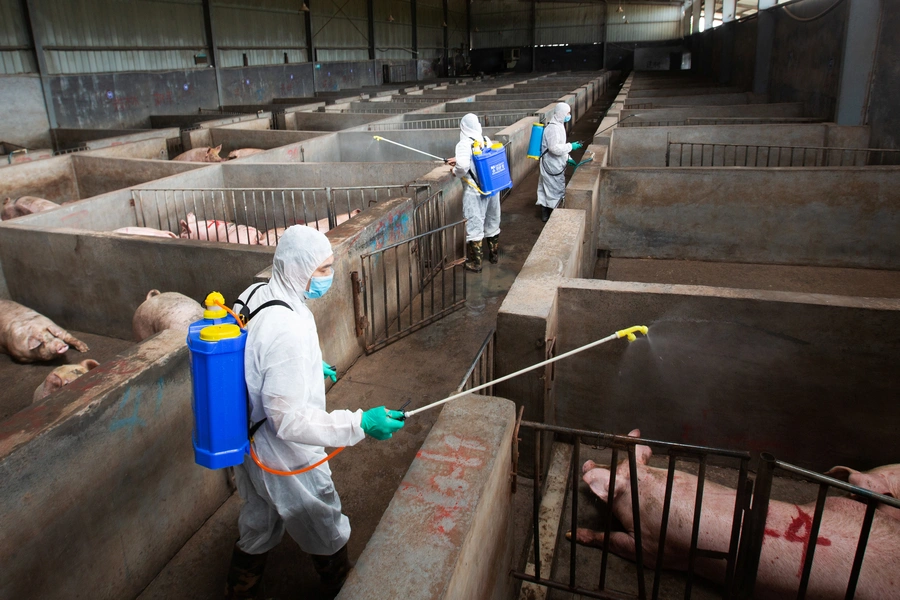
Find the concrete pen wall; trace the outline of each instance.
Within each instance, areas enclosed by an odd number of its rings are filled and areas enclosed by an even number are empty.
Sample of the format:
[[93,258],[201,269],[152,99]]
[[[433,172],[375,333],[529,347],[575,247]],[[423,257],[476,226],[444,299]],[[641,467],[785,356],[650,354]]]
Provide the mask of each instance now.
[[660,127],[616,127],[611,130],[610,166],[621,167],[666,167],[667,145],[669,141],[688,143],[731,144],[766,146],[842,147],[866,148],[869,140],[869,127],[840,126],[830,123],[794,123],[788,124],[744,125],[703,125]]
[[900,416],[900,406],[894,401],[900,381],[900,372],[895,368],[900,342],[892,332],[900,331],[900,300],[710,287],[581,280],[569,280],[560,285],[557,310],[559,320],[558,353],[568,351],[630,325],[649,325],[649,336],[632,343],[613,342],[576,355],[556,365],[557,421],[560,425],[622,433],[638,428],[649,438],[759,452],[770,451],[782,459],[819,471],[841,463],[861,469],[897,462],[895,424]]
[[95,149],[118,145],[131,142],[162,137],[167,138],[179,138],[180,132],[178,128],[147,129],[136,130],[120,129],[70,129],[60,128],[51,130],[51,135],[55,141],[56,148],[59,150],[86,146],[90,149]]
[[640,109],[623,108],[618,115],[623,119],[631,114],[636,116],[629,120],[651,121],[672,121],[683,120],[694,117],[699,118],[722,117],[759,118],[770,117],[800,117],[804,115],[802,103],[782,103],[778,104],[754,104],[731,106],[698,106]]
[[631,168],[604,169],[600,185],[598,248],[609,250],[615,257],[642,257],[888,269],[900,269],[900,167],[754,168],[670,168],[659,169]]
[[82,590],[93,598],[112,600],[137,596],[203,523],[232,494],[224,471],[209,471],[194,464],[191,442],[191,387],[184,333],[167,330],[106,362],[44,400],[25,409],[0,424],[0,549],[3,575],[0,579],[0,597],[68,599]]

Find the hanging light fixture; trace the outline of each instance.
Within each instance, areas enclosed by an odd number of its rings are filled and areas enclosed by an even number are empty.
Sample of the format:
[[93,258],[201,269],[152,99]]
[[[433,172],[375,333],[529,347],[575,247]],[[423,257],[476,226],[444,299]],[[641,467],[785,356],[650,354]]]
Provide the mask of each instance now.
[[388,22],[393,22],[394,20],[395,19],[391,16],[393,15],[389,15],[388,20],[387,18]]
[[310,10],[305,2],[302,2],[300,7],[299,12],[310,12]]
[[617,13],[621,13],[625,11],[624,10],[621,4],[619,4],[617,9],[616,11]]

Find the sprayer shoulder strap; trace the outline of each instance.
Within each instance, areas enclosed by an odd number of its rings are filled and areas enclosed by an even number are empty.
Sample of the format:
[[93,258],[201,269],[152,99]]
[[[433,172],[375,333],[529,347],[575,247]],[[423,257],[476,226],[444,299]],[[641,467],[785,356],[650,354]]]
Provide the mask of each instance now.
[[235,301],[235,306],[240,306],[242,307],[240,312],[247,306],[252,298],[260,289],[267,284],[261,282],[256,285],[252,290],[248,296],[246,300],[239,299]]
[[289,309],[289,310],[293,310],[290,305],[286,302],[281,300],[271,300],[264,303],[249,313],[247,317],[247,323],[257,314],[262,310],[274,306],[282,306]]

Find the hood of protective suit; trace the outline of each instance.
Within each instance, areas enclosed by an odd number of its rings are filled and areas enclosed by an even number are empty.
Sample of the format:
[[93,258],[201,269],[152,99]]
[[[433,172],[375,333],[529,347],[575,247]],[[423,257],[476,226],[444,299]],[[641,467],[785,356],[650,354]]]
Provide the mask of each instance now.
[[269,284],[274,297],[286,300],[290,303],[305,301],[305,292],[310,279],[315,270],[333,253],[330,241],[322,232],[304,225],[295,225],[288,228],[279,240],[274,256],[272,274]]
[[570,105],[564,102],[559,102],[555,107],[551,116],[550,123],[556,123],[563,124],[566,116],[570,114],[571,110]]
[[460,140],[464,141],[472,138],[478,141],[482,141],[482,129],[479,121],[477,115],[469,113],[462,118],[460,122]]

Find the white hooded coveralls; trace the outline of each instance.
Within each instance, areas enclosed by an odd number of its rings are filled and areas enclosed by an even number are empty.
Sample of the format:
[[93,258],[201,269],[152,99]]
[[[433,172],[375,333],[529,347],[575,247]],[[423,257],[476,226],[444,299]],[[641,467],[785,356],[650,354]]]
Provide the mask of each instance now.
[[[327,413],[321,350],[314,318],[306,304],[305,290],[312,274],[332,253],[331,245],[325,235],[308,226],[296,225],[287,229],[275,251],[271,281],[254,293],[248,304],[251,311],[270,300],[283,300],[292,307],[270,306],[256,314],[247,326],[248,336],[245,352],[245,375],[249,396],[252,424],[268,418],[254,435],[254,446],[261,463],[276,470],[296,470],[326,457],[325,447],[353,446],[365,437],[361,424],[362,411],[337,410]],[[319,555],[332,555],[346,544],[350,534],[349,519],[341,513],[341,504],[332,482],[328,463],[299,475],[281,476],[262,471],[248,455],[243,464],[235,467],[236,486],[244,502],[240,510],[238,548],[249,554],[264,553],[278,544],[286,530],[304,552]],[[247,289],[240,297],[243,302],[258,284]]]
[[[469,183],[463,182],[464,191],[463,196],[463,205],[464,215],[467,220],[466,227],[466,242],[479,241],[486,237],[493,237],[500,234],[500,203],[499,192],[489,196],[482,196]],[[460,139],[455,148],[456,165],[452,171],[453,175],[458,178],[465,178],[477,184],[469,172],[475,173],[472,158],[472,146],[474,141],[478,141],[490,147],[491,142],[488,137],[483,137],[481,126],[476,115],[469,113],[462,118],[460,124]]]
[[570,114],[570,106],[566,103],[562,102],[557,104],[551,116],[550,122],[545,128],[541,145],[540,174],[537,190],[537,204],[553,209],[557,207],[565,194],[565,168],[572,148],[571,144],[566,142],[566,134],[564,122],[565,117]]

